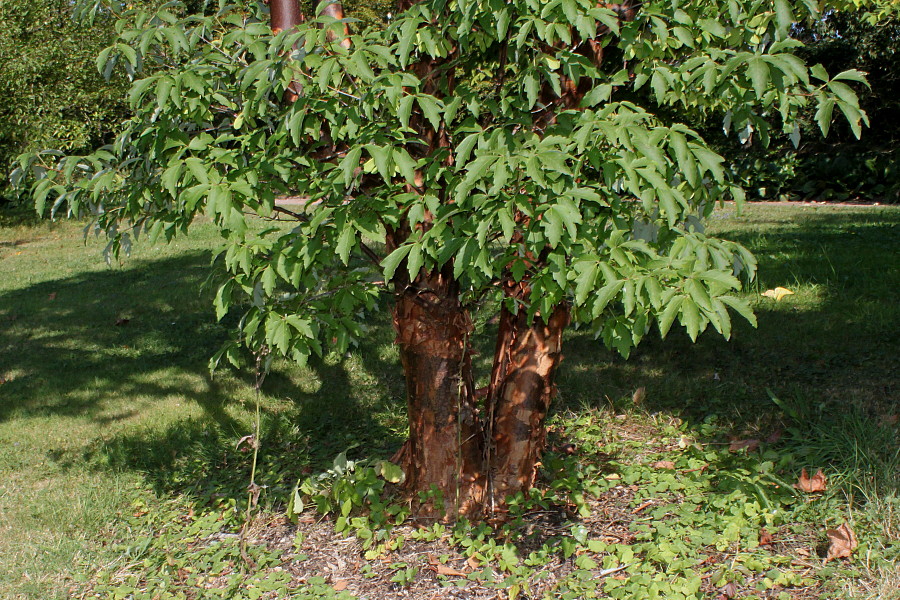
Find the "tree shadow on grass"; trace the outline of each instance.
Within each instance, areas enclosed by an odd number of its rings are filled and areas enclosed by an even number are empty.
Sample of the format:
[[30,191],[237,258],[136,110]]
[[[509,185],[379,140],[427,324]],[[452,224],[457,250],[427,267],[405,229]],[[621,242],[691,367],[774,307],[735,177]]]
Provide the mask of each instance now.
[[[209,270],[209,252],[194,252],[167,259],[131,261],[126,269],[88,272],[0,294],[0,422],[35,420],[65,427],[68,423],[87,422],[85,442],[47,443],[46,457],[63,468],[85,465],[142,472],[158,492],[211,494],[215,488],[242,489],[247,485],[250,464],[247,445],[235,449],[236,441],[252,431],[253,374],[224,369],[211,378],[207,361],[227,337],[227,327],[214,322],[209,291],[199,292]],[[263,449],[261,459],[261,481],[274,486],[295,478],[311,465],[323,465],[349,446],[387,448],[400,443],[378,415],[390,414],[397,392],[377,383],[392,366],[381,360],[375,348],[364,348],[348,358],[315,361],[305,370],[279,361],[265,383],[262,396]]]
[[[106,468],[141,471],[158,491],[187,493],[203,497],[229,490],[236,494],[247,485],[250,463],[246,445],[235,449],[235,442],[250,431],[251,377],[207,376],[206,362],[226,336],[225,328],[213,322],[208,295],[196,293],[208,271],[208,253],[197,252],[163,260],[134,262],[125,270],[87,273],[0,295],[0,375],[8,379],[0,388],[0,421],[59,416],[87,418],[108,431],[87,445],[81,456],[47,453],[56,462],[86,462]],[[896,407],[898,362],[897,308],[885,307],[898,288],[896,229],[900,215],[858,221],[843,215],[821,215],[799,224],[772,225],[763,236],[753,229],[738,229],[724,236],[744,242],[761,258],[761,288],[797,283],[815,286],[823,300],[812,308],[787,302],[758,305],[759,330],[738,323],[730,344],[707,332],[696,345],[676,330],[664,342],[652,336],[625,362],[585,335],[574,331],[568,338],[555,410],[611,406],[619,411],[637,386],[648,388],[643,408],[651,412],[670,412],[696,425],[714,414],[729,421],[736,434],[761,435],[789,418],[769,397],[767,390],[792,403],[798,415],[828,416],[849,403],[875,414]],[[307,470],[326,467],[334,455],[349,448],[356,456],[387,457],[404,439],[404,391],[401,371],[389,347],[394,336],[385,317],[352,356],[318,361],[304,370],[279,362],[264,386],[261,482],[280,494]],[[172,398],[198,405],[201,414],[140,428],[117,426]],[[486,364],[492,341],[484,336],[480,363]],[[820,430],[828,433],[829,419],[819,419]]]

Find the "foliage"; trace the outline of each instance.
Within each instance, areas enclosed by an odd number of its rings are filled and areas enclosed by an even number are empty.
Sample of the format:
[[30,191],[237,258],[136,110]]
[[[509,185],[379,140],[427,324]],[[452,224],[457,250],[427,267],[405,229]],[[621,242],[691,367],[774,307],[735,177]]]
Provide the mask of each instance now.
[[127,107],[122,97],[127,86],[119,77],[107,83],[94,67],[97,54],[113,39],[112,22],[106,18],[92,27],[72,20],[72,3],[61,0],[5,0],[0,6],[0,88],[4,91],[0,103],[0,170],[4,175],[0,188],[0,202],[14,198],[16,193],[8,186],[6,175],[12,170],[17,156],[22,152],[54,148],[73,153],[86,152],[113,139],[118,123],[128,117]]
[[856,11],[851,7],[826,13],[823,18],[796,28],[795,35],[807,44],[799,53],[808,63],[820,63],[830,72],[856,70],[866,73],[867,85],[858,88],[860,105],[868,115],[873,127],[859,140],[845,123],[836,123],[833,134],[826,140],[817,138],[815,111],[807,109],[800,118],[799,137],[777,136],[768,147],[755,143],[752,138],[739,149],[730,147],[716,131],[718,123],[708,124],[708,137],[729,160],[751,198],[779,199],[868,200],[896,202],[900,193],[900,179],[896,167],[896,146],[900,136],[897,125],[900,121],[900,77],[897,70],[900,34],[900,16],[896,3],[866,3],[864,10]]
[[[742,247],[706,236],[700,223],[718,200],[743,197],[715,153],[687,124],[658,116],[691,113],[723,115],[735,132],[752,131],[764,141],[773,131],[794,132],[798,109],[815,105],[818,125],[826,133],[836,111],[844,114],[856,134],[865,121],[851,85],[864,81],[856,70],[830,75],[819,65],[809,68],[794,55],[802,44],[788,36],[792,23],[816,17],[813,4],[778,2],[767,12],[754,3],[644,2],[632,21],[622,21],[614,11],[577,0],[545,4],[521,2],[421,2],[393,18],[388,28],[367,27],[353,33],[348,51],[328,31],[341,25],[326,17],[308,20],[296,30],[272,35],[261,5],[222,8],[217,14],[179,16],[173,3],[157,12],[126,11],[118,23],[121,38],[97,60],[102,70],[114,59],[136,71],[153,64],[151,74],[135,79],[128,96],[136,116],[112,145],[86,156],[23,155],[18,176],[34,171],[41,180],[33,191],[38,209],[97,215],[98,227],[111,235],[111,252],[130,247],[130,236],[142,231],[169,239],[203,213],[216,221],[226,242],[222,255],[229,277],[215,297],[219,316],[241,305],[240,341],[251,347],[265,346],[301,362],[330,348],[342,352],[363,333],[361,315],[373,308],[384,283],[447,267],[471,301],[499,295],[497,281],[528,279],[531,292],[525,303],[529,314],[547,314],[559,302],[572,301],[575,319],[626,356],[656,321],[663,336],[676,320],[684,324],[693,340],[710,324],[727,338],[731,332],[730,308],[752,320],[747,305],[733,294],[753,271],[754,259]],[[292,230],[249,231],[246,213],[271,216],[276,196],[288,193],[309,197]],[[597,35],[611,59],[599,63],[575,51]],[[294,79],[304,91],[295,102],[281,102]],[[449,144],[422,143],[426,132],[449,139]],[[417,75],[416,64],[434,63],[428,79]],[[388,231],[403,238],[380,253]],[[590,90],[583,96],[571,96],[568,83]],[[560,105],[569,97],[580,98],[578,106]],[[497,89],[485,97],[485,84]]]

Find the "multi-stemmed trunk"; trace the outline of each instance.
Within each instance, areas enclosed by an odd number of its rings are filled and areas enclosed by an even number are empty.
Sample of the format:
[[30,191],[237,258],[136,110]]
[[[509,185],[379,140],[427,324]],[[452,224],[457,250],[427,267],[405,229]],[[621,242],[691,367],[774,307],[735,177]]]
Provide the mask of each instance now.
[[467,310],[460,304],[457,284],[447,273],[422,274],[398,294],[393,320],[406,382],[410,436],[395,458],[406,472],[405,488],[424,514],[451,516],[462,514],[473,516],[504,511],[506,496],[527,490],[533,485],[545,439],[544,423],[554,392],[554,377],[561,358],[562,335],[569,318],[567,306],[558,306],[549,317],[535,316],[530,324],[525,310],[515,313],[502,309],[490,383],[483,407],[476,406],[470,356],[472,324]]
[[[507,496],[532,487],[545,437],[544,422],[554,390],[553,380],[561,357],[562,333],[568,321],[568,309],[563,305],[548,315],[536,315],[530,323],[524,310],[514,314],[503,307],[490,382],[483,407],[477,406],[471,362],[471,338],[473,328],[469,312],[461,303],[459,285],[452,274],[452,264],[430,272],[424,269],[410,279],[403,264],[394,279],[396,302],[392,315],[406,381],[409,428],[409,437],[395,457],[406,473],[404,488],[423,515],[447,518],[459,515],[482,516],[486,513],[502,511]],[[273,30],[287,30],[304,21],[297,0],[270,0]],[[419,126],[428,152],[449,144],[445,130],[434,131],[420,115],[413,115],[410,126]],[[389,232],[387,243],[389,252],[403,243],[406,224]],[[529,291],[527,281],[507,289],[506,293],[522,301]],[[413,65],[421,79],[428,80],[428,72],[438,67],[438,61]],[[299,82],[293,82],[285,95],[285,102],[295,101],[304,91]],[[339,2],[327,0],[326,12],[339,19],[343,14]],[[411,4],[411,0],[398,0],[401,10]],[[348,36],[339,43],[349,47]]]

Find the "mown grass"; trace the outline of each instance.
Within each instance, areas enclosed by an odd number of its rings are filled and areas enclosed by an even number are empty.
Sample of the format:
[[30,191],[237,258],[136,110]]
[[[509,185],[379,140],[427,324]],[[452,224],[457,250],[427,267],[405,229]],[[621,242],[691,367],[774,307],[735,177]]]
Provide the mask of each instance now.
[[[226,336],[225,326],[213,322],[209,290],[202,289],[217,236],[205,223],[171,245],[137,245],[130,260],[108,268],[100,258],[101,240],[82,242],[80,224],[34,222],[5,214],[0,222],[0,574],[0,598],[66,598],[83,587],[78,581],[100,564],[113,571],[124,558],[116,542],[136,535],[176,498],[179,511],[221,510],[223,498],[240,502],[249,477],[249,455],[234,444],[252,429],[254,396],[251,376],[225,370],[210,378],[206,361]],[[556,406],[556,428],[580,445],[615,444],[636,431],[663,436],[661,423],[680,422],[677,432],[708,448],[725,448],[732,437],[764,439],[781,429],[781,438],[763,447],[776,455],[779,477],[795,478],[801,467],[825,468],[831,480],[828,503],[802,513],[807,526],[843,513],[878,557],[900,552],[897,498],[900,494],[900,451],[897,427],[890,421],[898,412],[900,209],[887,207],[751,206],[739,220],[727,209],[715,215],[711,228],[750,247],[760,260],[759,281],[747,292],[754,300],[760,328],[738,325],[731,343],[705,333],[696,345],[674,330],[665,341],[650,339],[626,362],[575,331],[569,336]],[[387,319],[383,319],[360,348],[345,357],[331,357],[302,369],[280,362],[264,384],[261,476],[264,506],[281,506],[297,477],[325,468],[336,454],[349,448],[351,457],[386,457],[404,439],[403,383]],[[900,575],[877,561],[864,563],[855,572],[831,575],[834,593],[877,593],[897,587]],[[784,285],[796,293],[779,302],[758,296],[762,290]],[[579,430],[576,424],[587,415],[603,426]],[[645,386],[646,398],[636,407],[631,392]],[[484,336],[483,361],[491,354],[489,336]],[[644,439],[639,442],[652,449],[660,440]],[[588,452],[581,456],[588,462],[601,459]]]

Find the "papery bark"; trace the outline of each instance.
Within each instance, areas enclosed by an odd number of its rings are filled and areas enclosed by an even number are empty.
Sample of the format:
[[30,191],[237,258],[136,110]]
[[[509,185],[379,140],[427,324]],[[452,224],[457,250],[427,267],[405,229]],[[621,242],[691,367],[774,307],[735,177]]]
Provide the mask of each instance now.
[[[555,377],[562,358],[562,335],[569,321],[568,305],[560,304],[549,316],[536,315],[530,324],[525,308],[514,313],[504,304],[501,310],[497,342],[486,404],[490,439],[488,450],[488,497],[491,511],[503,510],[508,496],[531,488],[534,484],[546,439],[545,419],[556,390]],[[516,298],[522,297],[529,291],[526,283],[507,286],[507,295]]]
[[[458,287],[450,272],[421,273],[399,292],[393,315],[401,361],[406,377],[410,437],[395,457],[406,473],[405,489],[419,502],[420,513],[442,517],[476,513],[481,507],[484,489],[482,428],[479,423],[475,403],[470,355],[470,338],[473,327],[468,313],[460,304]],[[439,490],[439,499],[427,494]],[[427,497],[417,498],[418,493],[425,493]]]

